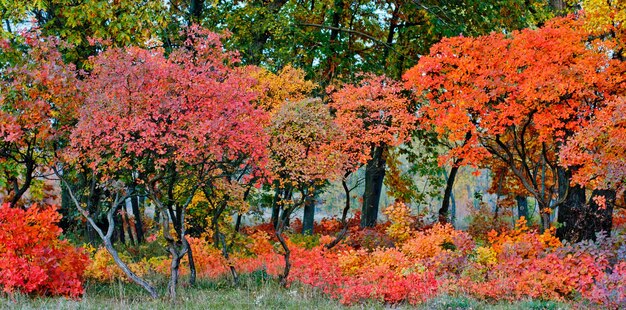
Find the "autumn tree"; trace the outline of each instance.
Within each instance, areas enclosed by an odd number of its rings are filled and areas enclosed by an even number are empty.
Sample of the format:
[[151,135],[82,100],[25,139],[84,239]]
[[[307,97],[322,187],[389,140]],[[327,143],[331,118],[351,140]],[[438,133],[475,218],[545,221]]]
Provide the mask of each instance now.
[[595,113],[591,121],[573,136],[568,141],[559,154],[563,165],[570,167],[576,167],[572,177],[572,182],[593,190],[594,200],[590,202],[591,216],[585,219],[598,230],[611,231],[612,220],[611,216],[617,195],[624,193],[624,182],[626,178],[626,169],[623,158],[626,147],[626,141],[625,137],[626,131],[626,101],[623,96],[611,101],[601,110]]
[[355,170],[366,161],[365,191],[363,195],[362,218],[361,227],[373,227],[377,219],[379,202],[385,173],[386,157],[389,148],[400,145],[408,139],[409,135],[415,124],[415,117],[408,109],[408,101],[401,93],[402,88],[400,84],[384,76],[365,75],[359,84],[347,84],[330,93],[330,106],[335,112],[336,117],[335,121],[344,133],[345,139],[341,147],[342,151],[350,157],[349,163],[344,169],[344,174]]
[[[608,99],[621,91],[621,75],[615,62],[588,42],[588,33],[582,28],[582,21],[570,18],[554,19],[541,29],[517,31],[510,35],[494,34],[477,38],[456,37],[445,40],[433,47],[429,56],[422,58],[419,64],[406,73],[407,85],[428,102],[420,110],[422,122],[450,141],[457,143],[443,159],[462,158],[460,164],[478,165],[484,158],[493,157],[503,161],[538,202],[546,222],[552,209],[559,208],[559,237],[573,241],[580,240],[584,232],[595,230],[580,220],[586,216],[585,190],[579,186],[570,186],[570,176],[574,168],[568,169],[558,164],[557,155],[565,140],[574,134],[598,106],[604,106]],[[549,178],[552,185],[542,190],[548,183]]]
[[55,38],[41,38],[36,32],[23,37],[23,44],[6,40],[1,41],[2,49],[3,68],[0,72],[0,103],[0,165],[1,169],[0,182],[3,193],[3,198],[13,206],[19,206],[24,196],[35,182],[41,187],[45,176],[51,174],[47,168],[55,148],[60,144],[74,119],[78,93],[76,87],[77,80],[74,66],[65,64],[59,51],[60,44]]
[[267,170],[272,172],[278,196],[274,203],[281,212],[276,228],[276,235],[284,251],[285,261],[285,269],[280,281],[285,284],[290,268],[290,250],[283,236],[286,226],[293,211],[309,203],[317,190],[330,180],[339,179],[343,162],[341,152],[334,147],[333,142],[340,138],[339,128],[335,125],[327,107],[319,100],[310,99],[302,101],[285,103],[273,117],[269,128],[270,140],[269,147],[270,159]]
[[616,43],[614,50],[615,57],[620,58],[623,62],[624,58],[624,50],[626,42],[626,30],[623,25],[626,20],[626,3],[618,0],[601,1],[597,0],[583,0],[581,5],[585,15],[585,28],[594,35],[606,38]]
[[232,65],[237,62],[236,53],[224,52],[219,35],[192,26],[188,31],[186,44],[175,50],[166,58],[162,49],[150,50],[135,47],[110,49],[93,59],[94,70],[82,84],[82,91],[89,94],[81,108],[80,119],[72,135],[72,147],[68,154],[73,162],[86,164],[99,178],[98,183],[113,182],[141,187],[155,205],[161,216],[162,231],[172,258],[171,273],[168,289],[171,298],[175,298],[180,261],[189,250],[184,224],[186,210],[196,192],[212,179],[220,176],[224,166],[230,163],[256,165],[256,161],[264,157],[264,132],[262,126],[265,113],[252,105],[255,95],[250,89],[252,82],[248,77],[237,74]]

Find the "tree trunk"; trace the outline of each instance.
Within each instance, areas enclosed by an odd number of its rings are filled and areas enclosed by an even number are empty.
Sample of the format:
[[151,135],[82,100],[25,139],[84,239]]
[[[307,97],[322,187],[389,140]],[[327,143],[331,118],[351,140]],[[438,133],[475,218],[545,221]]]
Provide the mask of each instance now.
[[389,29],[387,35],[386,45],[384,49],[383,55],[383,59],[382,64],[383,64],[383,68],[386,72],[387,76],[390,76],[389,68],[392,66],[389,66],[389,59],[390,49],[393,43],[393,41],[398,24],[399,17],[399,13],[400,5],[395,3],[395,7],[392,13],[389,23]]
[[120,258],[118,253],[113,246],[110,240],[104,240],[105,249],[107,250],[112,257],[114,261],[123,272],[134,282],[139,285],[143,288],[149,293],[152,298],[157,298],[158,296],[154,287],[153,287],[143,279],[139,277],[133,272],[130,269]]
[[285,225],[284,219],[279,223],[279,227],[276,231],[275,234],[281,246],[285,252],[283,256],[285,260],[285,267],[282,275],[279,276],[280,284],[285,287],[287,284],[287,279],[289,275],[291,265],[290,260],[290,250],[287,244],[282,235],[283,229]]
[[528,204],[527,197],[519,195],[515,195],[515,199],[517,203],[518,211],[518,218],[521,218],[522,216],[528,220]]
[[[612,229],[612,215],[616,199],[616,191],[611,189],[597,189],[592,192],[589,204],[590,208],[586,222],[589,226],[584,235],[583,239],[587,239],[596,240],[596,233],[601,232],[605,232],[609,237]],[[599,203],[596,199],[597,198],[604,200],[603,204]]]
[[115,215],[119,203],[126,198],[118,199],[117,194],[114,201],[107,213],[106,217],[107,221],[107,230],[105,234],[91,216],[88,210],[84,209],[81,204],[73,193],[68,183],[55,168],[54,173],[60,179],[62,184],[66,187],[68,196],[76,208],[96,232],[103,242],[106,249],[123,272],[134,282],[146,290],[152,298],[157,298],[158,296],[154,287],[131,271],[129,267],[121,260],[118,253],[113,246],[111,239],[114,234],[115,228]]
[[113,237],[113,242],[114,244],[117,240],[118,241],[123,244],[126,244],[125,236],[124,232],[123,223],[123,219],[120,213],[113,215],[118,219],[116,220],[115,221],[115,229],[117,238]]
[[455,226],[456,220],[456,204],[454,192],[452,190],[450,197],[451,204],[450,207],[450,224],[452,224],[452,226]]
[[184,241],[187,245],[187,253],[189,265],[190,273],[189,281],[189,285],[193,286],[196,282],[197,272],[193,255],[193,253],[192,249],[187,240],[185,236]]
[[565,200],[559,207],[558,214],[558,221],[561,225],[557,230],[557,235],[560,239],[572,242],[578,242],[590,235],[588,231],[590,228],[593,232],[593,227],[589,227],[588,223],[585,223],[589,209],[586,203],[585,189],[578,185],[570,187]]
[[238,274],[236,271],[234,264],[230,261],[228,248],[226,243],[224,234],[220,234],[220,238],[222,247],[222,254],[225,259],[228,263],[229,269],[231,273],[233,279],[233,283],[234,285],[238,285],[239,281]]
[[345,205],[342,214],[341,223],[342,221],[342,229],[335,239],[330,243],[326,245],[326,249],[331,249],[344,239],[347,234],[348,228],[347,215],[349,211],[350,207],[350,190],[347,184],[346,180],[350,173],[346,173],[342,181],[342,185],[344,189],[346,197]]
[[556,11],[558,15],[563,15],[565,8],[565,4],[564,0],[550,0],[550,4],[555,11]]
[[202,15],[202,12],[204,8],[204,0],[191,0],[191,2],[189,6],[189,12],[188,25],[192,25],[194,23],[199,23]]
[[305,200],[304,208],[303,221],[302,234],[311,235],[313,234],[314,228],[315,201],[314,201],[313,197],[307,197]]
[[169,251],[172,256],[172,258],[170,270],[171,270],[170,279],[168,283],[168,288],[167,286],[169,296],[171,300],[175,300],[177,295],[176,296],[176,291],[179,277],[179,273],[180,263],[182,258],[185,254],[186,250],[178,251],[175,244],[169,244]]
[[343,14],[344,0],[334,0],[333,6],[333,10],[331,16],[331,25],[330,38],[328,47],[329,49],[325,71],[323,75],[322,86],[323,87],[329,86],[336,74],[337,64],[337,60],[338,58],[336,45],[339,37],[339,30]]
[[588,229],[594,230],[594,228],[589,226],[586,221],[589,210],[586,201],[585,189],[579,185],[569,186],[573,171],[562,168],[558,169],[559,195],[565,195],[565,201],[558,206],[558,221],[560,225],[556,234],[561,240],[566,240],[572,242],[579,242],[589,235]]
[[546,229],[550,228],[551,223],[550,214],[545,212],[540,212],[541,224],[541,232],[543,233]]
[[455,179],[459,169],[458,165],[453,165],[450,171],[450,173],[447,177],[442,204],[438,212],[439,216],[438,219],[440,223],[447,223],[448,219],[450,202]]
[[126,210],[125,201],[124,203],[123,210],[120,214],[122,221],[122,235],[124,235],[125,239],[128,240],[128,244],[132,246],[133,245],[137,245],[133,237],[134,237],[132,231],[131,225],[131,221]]
[[385,172],[385,146],[379,146],[372,149],[372,157],[368,162],[366,166],[365,179],[365,188],[363,196],[362,216],[361,221],[361,227],[374,227],[377,221],[380,200]]
[[280,204],[279,206],[280,198],[280,192],[281,190],[277,187],[276,186],[274,198],[272,204],[272,208],[271,221],[274,228],[275,229],[279,228],[278,227],[280,210]]
[[136,240],[138,244],[143,242],[145,240],[144,237],[143,225],[141,215],[139,203],[139,197],[134,195],[131,199],[132,210],[134,217],[134,224],[136,235]]

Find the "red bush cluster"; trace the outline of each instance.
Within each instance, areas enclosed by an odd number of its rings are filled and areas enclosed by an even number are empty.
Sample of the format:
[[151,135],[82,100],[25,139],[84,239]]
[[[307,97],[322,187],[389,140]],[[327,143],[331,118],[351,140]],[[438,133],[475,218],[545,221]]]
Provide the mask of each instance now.
[[31,205],[28,209],[12,208],[5,204],[0,207],[0,286],[5,293],[11,294],[17,292],[40,295],[58,295],[76,298],[82,295],[84,291],[82,284],[83,273],[89,261],[88,257],[82,249],[74,247],[64,240],[59,240],[61,230],[57,225],[61,217],[55,207]]

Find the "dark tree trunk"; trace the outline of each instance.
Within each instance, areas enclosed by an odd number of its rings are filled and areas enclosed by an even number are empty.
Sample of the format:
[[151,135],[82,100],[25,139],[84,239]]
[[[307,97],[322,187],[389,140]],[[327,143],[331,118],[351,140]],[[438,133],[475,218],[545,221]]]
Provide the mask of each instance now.
[[272,208],[271,221],[274,228],[277,229],[278,227],[279,222],[280,206],[280,195],[281,190],[277,187],[275,190],[275,193],[274,198],[272,204]]
[[302,234],[313,235],[314,225],[315,203],[313,197],[307,197],[305,201],[304,208],[303,221]]
[[366,166],[365,179],[365,188],[363,196],[362,216],[361,221],[361,227],[374,227],[377,221],[380,200],[385,172],[385,146],[374,147],[372,151],[372,157]]
[[[121,214],[118,213],[114,215],[116,217],[115,224],[115,228],[116,234],[114,234],[113,243],[117,241],[123,244],[127,243],[126,242],[124,234],[123,223],[122,225],[123,220],[122,219]],[[117,238],[114,237],[116,236]]]
[[456,204],[454,192],[452,192],[450,198],[451,203],[450,208],[450,223],[454,226],[455,226],[456,220]]
[[515,199],[517,203],[518,211],[518,218],[521,218],[522,216],[528,220],[528,204],[527,197],[519,195],[515,195]]
[[565,200],[559,207],[558,212],[558,221],[561,225],[557,230],[557,235],[560,239],[572,242],[577,242],[582,240],[590,233],[586,231],[592,228],[586,222],[588,210],[589,209],[586,203],[585,189],[578,185],[570,187]]
[[[589,217],[586,221],[590,226],[585,232],[583,239],[587,239],[596,240],[596,232],[606,232],[607,235],[610,235],[612,227],[612,215],[616,200],[616,191],[611,189],[597,189],[592,192],[589,204],[590,209],[587,215]],[[598,203],[595,198],[600,198],[605,201],[603,205]]]
[[558,207],[558,221],[560,225],[556,234],[561,240],[566,240],[572,242],[577,242],[583,240],[585,236],[589,235],[587,230],[592,229],[586,221],[589,210],[586,201],[585,189],[579,185],[569,186],[573,171],[560,168],[558,170],[559,186],[559,191],[560,195],[566,194],[565,199]]
[[229,269],[231,273],[231,275],[233,279],[233,284],[238,286],[239,280],[238,274],[234,265],[229,258],[229,250],[227,245],[225,241],[225,237],[224,234],[220,234],[220,238],[222,247],[222,254],[225,259],[228,263]]
[[189,285],[193,286],[196,282],[197,273],[192,249],[188,242],[188,241],[185,236],[184,240],[188,249],[187,252],[188,259],[189,263],[190,274],[189,281]]
[[322,85],[324,87],[330,84],[332,80],[336,74],[337,60],[338,58],[336,44],[338,43],[339,33],[339,29],[343,14],[344,0],[335,0],[333,4],[333,12],[331,16],[331,26],[333,27],[330,32],[329,49],[328,57],[327,58],[326,71],[323,78]]
[[189,17],[188,24],[190,25],[194,23],[199,23],[201,18],[204,7],[204,0],[191,0],[191,2],[189,8]]
[[550,4],[555,11],[560,15],[563,15],[565,8],[565,4],[564,0],[550,0]]
[[279,224],[278,229],[274,232],[280,244],[284,251],[283,257],[284,255],[285,264],[283,273],[279,277],[280,284],[286,288],[288,278],[290,271],[291,266],[290,257],[291,252],[285,240],[282,235],[283,230],[285,226],[285,220],[290,217],[288,216],[283,218]]
[[398,24],[399,17],[399,13],[400,5],[396,4],[393,12],[389,22],[389,29],[387,35],[386,45],[384,49],[383,58],[383,68],[386,72],[389,77],[389,60],[390,48],[391,48]]
[[263,55],[265,46],[272,36],[271,29],[262,25],[266,25],[268,19],[274,19],[275,17],[287,2],[287,0],[275,0],[263,5],[263,6],[267,8],[267,13],[263,11],[258,15],[259,23],[260,27],[253,29],[253,41],[248,50],[248,59],[250,64],[259,65],[263,60]]
[[438,210],[439,217],[438,219],[440,223],[447,223],[448,221],[450,201],[452,197],[452,192],[456,176],[459,168],[458,165],[453,165],[450,171],[450,173],[447,177],[446,183],[446,187],[444,191],[444,195],[441,208]]
[[137,243],[141,243],[145,240],[144,239],[143,225],[141,216],[139,198],[138,196],[132,196],[131,199],[132,210],[134,218],[134,223],[136,234],[137,239]]

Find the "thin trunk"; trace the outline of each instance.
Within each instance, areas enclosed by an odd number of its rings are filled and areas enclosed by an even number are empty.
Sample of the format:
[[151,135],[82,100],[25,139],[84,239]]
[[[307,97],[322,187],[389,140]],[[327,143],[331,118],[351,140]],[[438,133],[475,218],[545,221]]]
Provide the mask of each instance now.
[[129,268],[127,264],[122,261],[112,244],[111,239],[112,235],[113,237],[115,225],[114,216],[120,202],[125,200],[125,197],[121,199],[116,198],[107,213],[107,220],[108,224],[106,234],[102,230],[96,223],[88,211],[84,209],[74,195],[69,185],[59,172],[55,170],[55,173],[67,190],[71,200],[79,212],[87,221],[97,233],[103,241],[105,248],[110,254],[117,265],[128,277],[132,281],[139,285],[147,291],[152,298],[157,298],[158,295],[154,287],[149,284],[148,282],[138,276]]
[[229,254],[227,245],[225,241],[225,237],[224,234],[220,234],[220,238],[222,247],[222,254],[225,259],[228,263],[229,269],[231,273],[231,275],[233,279],[233,283],[234,285],[238,285],[239,281],[238,273],[237,272],[234,265],[232,263],[229,258]]
[[393,43],[393,41],[398,24],[399,16],[399,11],[400,5],[396,4],[389,22],[389,28],[387,36],[386,45],[384,49],[383,56],[383,69],[385,69],[387,74],[389,74],[388,70],[389,66],[389,62],[388,60],[390,52],[390,49]]
[[187,251],[187,255],[188,259],[190,272],[189,283],[192,286],[196,284],[197,271],[196,268],[192,249],[188,242],[188,241],[185,236],[183,243],[184,242],[185,242],[188,249]]
[[188,25],[190,25],[194,23],[199,23],[202,15],[202,12],[204,8],[204,0],[191,0],[191,2],[189,8],[189,12]]
[[329,44],[329,50],[326,67],[322,83],[324,87],[330,84],[336,73],[338,55],[336,55],[336,44],[338,43],[339,33],[339,28],[343,14],[344,0],[335,0],[333,4],[333,12],[331,16],[331,28]]
[[123,244],[126,244],[126,242],[123,224],[123,218],[121,214],[116,214],[117,219],[116,224],[117,222],[117,241],[118,241]]
[[518,211],[518,218],[525,217],[528,221],[528,204],[527,197],[519,195],[515,195],[515,199],[517,203]]
[[275,230],[278,228],[279,219],[280,207],[280,201],[281,189],[276,186],[274,197],[272,204],[272,208],[271,221]]
[[134,217],[134,224],[136,235],[136,239],[137,243],[140,243],[144,241],[144,237],[143,224],[141,216],[139,201],[139,197],[138,196],[135,196],[131,197],[132,210]]
[[313,234],[314,228],[315,203],[314,199],[312,197],[308,197],[305,201],[304,208],[303,221],[302,234],[311,235]]
[[372,148],[372,157],[368,162],[366,166],[365,179],[365,188],[363,196],[362,216],[361,221],[361,227],[374,227],[377,221],[380,200],[385,172],[385,151],[386,145]]
[[279,223],[279,227],[276,231],[275,234],[280,244],[284,251],[285,267],[282,275],[279,276],[279,281],[282,286],[286,287],[287,283],[287,278],[288,278],[291,266],[290,257],[291,252],[285,240],[282,235],[283,230],[285,226],[286,220],[289,217],[287,216]]
[[452,192],[456,176],[458,172],[459,167],[456,160],[450,171],[450,174],[446,176],[446,186],[444,191],[444,195],[443,199],[442,204],[438,212],[439,215],[438,220],[441,223],[447,223],[448,221],[450,202],[452,196]]
[[33,161],[26,158],[26,170],[24,174],[25,177],[24,182],[20,187],[17,177],[12,177],[13,189],[13,196],[10,203],[10,207],[16,207],[22,197],[27,191],[31,185],[33,180],[33,174],[35,171],[35,165]]
[[122,235],[124,235],[125,240],[128,240],[128,244],[132,246],[132,245],[136,245],[135,241],[133,238],[133,236],[130,225],[130,219],[127,212],[124,210],[126,210],[124,205],[124,209],[120,214],[122,221]]
[[347,215],[350,209],[350,190],[346,182],[346,178],[351,174],[347,172],[342,180],[342,185],[344,189],[346,197],[345,205],[342,214],[341,223],[342,221],[342,229],[335,239],[325,247],[328,249],[331,249],[344,239],[347,234],[348,228]]
[[117,266],[134,282],[139,285],[149,293],[152,298],[156,299],[158,296],[156,289],[147,282],[138,276],[132,271],[130,269],[127,264],[122,261],[118,253],[113,246],[110,240],[104,240],[105,248],[109,253],[112,257]]
[[236,220],[235,229],[234,228],[235,233],[238,233],[240,230],[242,219],[243,215],[239,213],[237,216]]
[[451,203],[450,208],[450,224],[454,226],[455,226],[456,220],[456,202],[454,193],[452,190],[450,198]]

